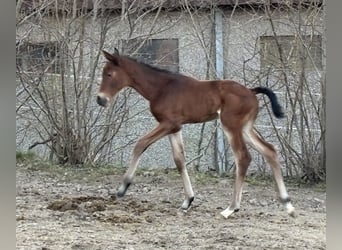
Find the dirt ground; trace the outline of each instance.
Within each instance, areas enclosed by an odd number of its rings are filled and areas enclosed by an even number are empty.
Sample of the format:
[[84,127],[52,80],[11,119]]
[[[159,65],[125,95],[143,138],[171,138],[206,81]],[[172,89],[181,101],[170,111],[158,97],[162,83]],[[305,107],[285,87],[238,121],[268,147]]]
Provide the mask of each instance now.
[[273,183],[266,180],[248,178],[245,187],[240,211],[226,220],[219,213],[229,205],[232,192],[232,179],[228,177],[216,177],[209,174],[191,172],[190,174],[196,196],[191,209],[186,213],[180,210],[183,199],[183,192],[181,180],[176,170],[140,170],[125,197],[119,199],[114,196],[124,169],[89,169],[41,167],[36,164],[17,163],[16,227],[17,249],[33,250],[72,249],[203,249],[326,249],[326,193],[323,187],[305,187],[287,183],[289,192],[297,211],[297,218],[289,217],[277,201]]

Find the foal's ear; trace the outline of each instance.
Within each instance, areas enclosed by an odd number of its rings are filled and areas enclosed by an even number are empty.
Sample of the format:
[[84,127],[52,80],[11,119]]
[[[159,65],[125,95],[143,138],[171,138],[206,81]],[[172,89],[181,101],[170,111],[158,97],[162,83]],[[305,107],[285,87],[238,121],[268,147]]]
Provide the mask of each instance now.
[[114,48],[114,53],[115,55],[119,55],[119,50],[116,48]]
[[111,62],[115,64],[116,65],[120,64],[119,63],[119,55],[115,53],[113,54],[108,53],[108,52],[104,50],[102,51],[106,59]]

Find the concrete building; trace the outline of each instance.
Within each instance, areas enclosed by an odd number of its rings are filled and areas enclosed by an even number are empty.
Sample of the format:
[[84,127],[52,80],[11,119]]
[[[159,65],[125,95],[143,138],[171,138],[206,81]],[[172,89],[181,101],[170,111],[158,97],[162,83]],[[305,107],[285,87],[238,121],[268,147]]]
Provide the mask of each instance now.
[[[320,1],[165,1],[61,1],[57,3],[52,1],[23,1],[21,16],[23,18],[38,9],[41,16],[29,19],[17,25],[17,41],[18,45],[17,64],[29,68],[30,60],[24,57],[30,54],[28,47],[39,49],[42,45],[51,47],[49,57],[61,61],[57,56],[62,45],[75,52],[70,60],[81,66],[70,71],[76,72],[85,79],[94,79],[96,84],[100,79],[103,57],[96,59],[101,49],[113,51],[115,47],[122,52],[157,66],[201,79],[223,78],[236,80],[249,87],[258,86],[270,86],[278,95],[289,117],[293,117],[289,102],[290,94],[297,88],[287,89],[296,85],[302,71],[298,65],[303,47],[306,52],[304,77],[310,82],[311,93],[303,92],[303,96],[313,96],[315,103],[321,103],[321,85],[324,68],[324,19]],[[186,155],[190,165],[199,164],[203,170],[219,168],[222,172],[234,166],[234,161],[225,140],[215,132],[216,122],[209,122],[204,127],[200,124],[184,126],[183,133]],[[129,161],[134,141],[140,136],[149,131],[156,123],[148,111],[148,104],[134,92],[129,92],[128,104],[130,117],[120,129],[108,150],[105,161],[118,165],[126,165]],[[275,144],[280,151],[285,149],[279,141],[283,134],[289,133],[292,119],[276,120],[270,118],[264,100],[260,98],[261,111],[256,127],[266,139]],[[148,167],[174,167],[170,146],[167,137],[151,146],[143,156],[140,165]],[[17,117],[17,149],[25,149],[35,141],[43,140],[37,133],[37,127],[21,115],[22,109]],[[253,153],[253,169],[263,169],[265,164],[261,157]],[[297,132],[291,132],[293,147],[301,153],[300,142],[301,138]],[[33,149],[47,157],[49,150],[46,145],[39,145]],[[312,126],[319,137],[320,131],[319,126],[313,122]],[[58,66],[50,72],[58,78]],[[279,52],[286,60],[285,65],[279,60]],[[99,109],[93,100],[92,107],[95,111]],[[18,106],[22,105],[22,97],[18,97]],[[91,91],[95,95],[97,88],[93,86]],[[284,81],[284,65],[286,69],[286,78]],[[18,82],[18,91],[23,89]],[[285,164],[284,154],[280,155]],[[278,49],[278,44],[282,49],[281,53]],[[58,51],[52,56],[51,51]],[[275,133],[274,126],[280,135]]]

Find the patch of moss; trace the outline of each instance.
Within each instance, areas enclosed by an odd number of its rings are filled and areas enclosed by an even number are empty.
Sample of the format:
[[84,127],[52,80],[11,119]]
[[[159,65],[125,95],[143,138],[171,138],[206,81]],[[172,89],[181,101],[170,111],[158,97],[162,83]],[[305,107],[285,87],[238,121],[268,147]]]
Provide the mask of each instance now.
[[19,162],[31,161],[36,158],[37,158],[36,154],[34,152],[30,151],[16,151],[16,161]]

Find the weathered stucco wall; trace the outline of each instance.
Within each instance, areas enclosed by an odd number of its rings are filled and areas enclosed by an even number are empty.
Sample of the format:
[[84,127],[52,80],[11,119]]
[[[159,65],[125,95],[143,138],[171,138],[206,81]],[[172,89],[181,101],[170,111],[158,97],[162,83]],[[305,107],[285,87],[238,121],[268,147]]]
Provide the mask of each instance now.
[[[155,20],[155,13],[149,14],[144,17],[142,22],[138,22],[130,36],[130,28],[127,19],[121,20],[118,16],[113,16],[112,24],[106,36],[104,48],[110,51],[121,44],[119,40],[140,37],[144,38],[150,33],[149,38],[175,38],[179,40],[179,69],[181,73],[200,79],[206,79],[207,69],[206,53],[209,53],[213,35],[213,23],[209,12],[199,12],[192,16],[184,12],[175,11],[166,13],[162,12]],[[233,16],[231,10],[225,10],[223,14],[224,54],[224,77],[236,80],[247,86],[258,85],[258,75],[260,71],[260,57],[258,51],[258,37],[265,35],[271,35],[270,25],[263,13],[240,11],[235,11]],[[128,140],[135,140],[153,128],[157,124],[148,111],[148,103],[135,93],[130,100],[135,108],[130,111],[132,118],[123,128],[115,139],[113,148],[118,148]],[[140,163],[142,166],[155,167],[170,167],[174,166],[171,154],[171,150],[168,139],[164,138],[150,147],[143,156]],[[84,74],[88,75],[87,70],[93,63],[92,59],[96,53],[95,49],[99,47],[101,33],[101,21],[89,18],[85,20],[85,38],[83,42],[84,52],[88,60],[84,61]],[[201,128],[201,124],[184,126],[183,135],[187,160],[197,157],[197,147]],[[17,136],[18,149],[26,149],[29,144],[36,140],[32,129],[24,133],[23,127],[28,126],[28,122],[18,115],[17,120],[18,131]],[[286,12],[274,13],[275,22],[278,34],[283,35],[293,34],[293,21]],[[263,107],[257,126],[267,140],[275,144],[280,149],[279,144],[275,136],[266,112]],[[111,153],[107,160],[117,165],[128,165],[133,147],[133,143],[122,149]],[[203,169],[213,168],[214,147],[212,141],[200,164]],[[34,30],[30,40],[41,41],[58,39],[36,27],[32,27]],[[212,139],[214,126],[212,122],[205,127],[203,142],[204,146]],[[253,154],[255,160],[253,164],[254,169],[265,163],[260,156]],[[44,28],[51,26],[59,27],[53,18],[44,22]],[[97,69],[97,75],[100,76],[104,60],[101,56]],[[279,89],[275,89],[279,95],[281,103],[285,103],[284,97]],[[46,155],[46,147],[42,146],[35,149]],[[17,31],[17,36],[24,34],[27,27]],[[277,126],[282,127],[284,120],[275,122]],[[99,109],[94,100],[94,110]],[[317,22],[317,27],[320,28],[320,18]],[[63,24],[58,29],[63,31]],[[232,156],[229,164],[233,164]],[[94,97],[97,89],[94,87]],[[263,85],[265,79],[261,79]],[[261,105],[264,104],[261,98]]]

